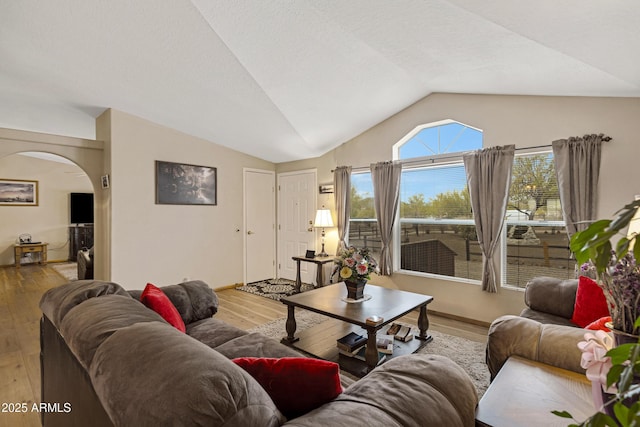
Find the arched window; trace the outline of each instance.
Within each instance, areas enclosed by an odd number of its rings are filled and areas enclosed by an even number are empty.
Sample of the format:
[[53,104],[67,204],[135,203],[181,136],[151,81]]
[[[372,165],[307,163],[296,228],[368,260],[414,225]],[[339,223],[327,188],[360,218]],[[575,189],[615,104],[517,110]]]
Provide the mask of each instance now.
[[451,120],[442,121],[423,125],[417,127],[397,143],[393,147],[393,158],[397,160],[404,160],[416,158],[436,156],[474,150],[481,149],[483,145],[483,134],[481,130],[459,122]]
[[467,187],[465,170],[462,160],[462,153],[483,148],[483,130],[452,120],[445,120],[418,126],[393,146],[393,159],[404,161],[401,181],[399,227],[396,227],[396,252],[400,270],[454,277],[465,280],[479,280],[481,272],[475,272],[467,261],[469,240],[475,239],[475,231]]

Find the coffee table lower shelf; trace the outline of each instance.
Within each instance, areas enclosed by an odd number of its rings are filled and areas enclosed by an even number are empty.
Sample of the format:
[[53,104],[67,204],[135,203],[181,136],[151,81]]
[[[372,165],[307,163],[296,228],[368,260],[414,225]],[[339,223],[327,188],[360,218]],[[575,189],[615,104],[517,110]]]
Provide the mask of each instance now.
[[[334,319],[330,319],[322,323],[300,332],[296,332],[297,341],[290,343],[284,336],[281,342],[314,357],[339,363],[341,369],[357,377],[363,377],[368,373],[368,369],[364,361],[340,354],[336,346],[336,340],[352,331],[366,336],[367,332],[361,327]],[[432,336],[428,335],[426,341],[415,338],[408,342],[394,341],[393,354],[387,354],[383,363],[397,356],[415,353],[432,340]],[[419,331],[414,326],[414,334]],[[386,327],[378,333],[384,333]]]

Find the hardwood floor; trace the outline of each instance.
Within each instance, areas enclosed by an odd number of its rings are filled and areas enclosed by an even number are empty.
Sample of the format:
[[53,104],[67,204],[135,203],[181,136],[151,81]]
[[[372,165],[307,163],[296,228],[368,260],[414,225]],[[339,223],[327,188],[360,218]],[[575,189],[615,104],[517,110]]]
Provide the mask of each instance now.
[[[65,284],[67,280],[49,266],[29,265],[18,270],[13,267],[0,268],[0,403],[0,427],[40,426],[39,414],[31,411],[32,404],[40,402],[39,322],[42,315],[38,305],[45,290]],[[233,289],[227,289],[216,292],[220,301],[219,311],[215,316],[243,329],[248,329],[286,316],[286,306],[279,302]],[[480,342],[486,342],[487,327],[480,326],[429,314],[430,328],[445,333],[462,337]],[[10,408],[10,403],[18,404],[27,403],[27,413],[8,413],[1,410]],[[401,320],[416,324],[418,313],[412,312]]]
[[[63,284],[67,281],[50,267],[36,265],[32,266],[24,266],[18,270],[13,267],[0,268],[0,341],[0,406],[0,427],[40,426],[40,418],[38,412],[31,412],[33,402],[40,402],[39,321],[41,316],[39,305],[40,298],[46,290]],[[6,412],[15,409],[14,404],[27,403],[27,413]]]

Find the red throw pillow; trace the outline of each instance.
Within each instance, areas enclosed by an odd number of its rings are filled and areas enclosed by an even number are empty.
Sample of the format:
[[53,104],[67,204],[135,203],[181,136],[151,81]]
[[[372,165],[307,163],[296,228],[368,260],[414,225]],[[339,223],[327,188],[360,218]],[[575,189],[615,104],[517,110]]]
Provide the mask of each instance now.
[[573,315],[571,321],[582,328],[599,319],[610,315],[607,303],[603,292],[599,285],[593,280],[585,276],[580,276],[577,291]]
[[605,316],[591,323],[585,327],[585,329],[594,330],[601,330],[605,332],[610,332],[610,330],[606,325],[606,323],[613,321],[612,320],[611,316]]
[[157,313],[162,317],[170,324],[182,332],[186,332],[186,328],[184,322],[175,306],[161,289],[150,283],[148,283],[141,295],[140,300],[144,305]]
[[302,415],[332,400],[342,392],[339,373],[339,367],[337,363],[317,359],[300,357],[264,358],[245,357],[233,359],[235,363],[246,371],[262,386],[272,399],[277,408],[289,419]]

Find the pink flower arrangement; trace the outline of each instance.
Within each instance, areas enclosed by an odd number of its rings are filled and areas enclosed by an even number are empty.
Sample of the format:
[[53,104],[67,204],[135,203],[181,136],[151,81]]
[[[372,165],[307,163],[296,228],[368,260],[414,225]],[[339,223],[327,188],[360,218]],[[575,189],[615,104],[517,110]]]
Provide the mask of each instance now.
[[336,265],[332,274],[332,278],[337,272],[341,280],[353,280],[370,279],[370,274],[373,272],[378,273],[378,266],[376,260],[371,256],[368,248],[358,249],[352,246],[340,252],[334,262]]

